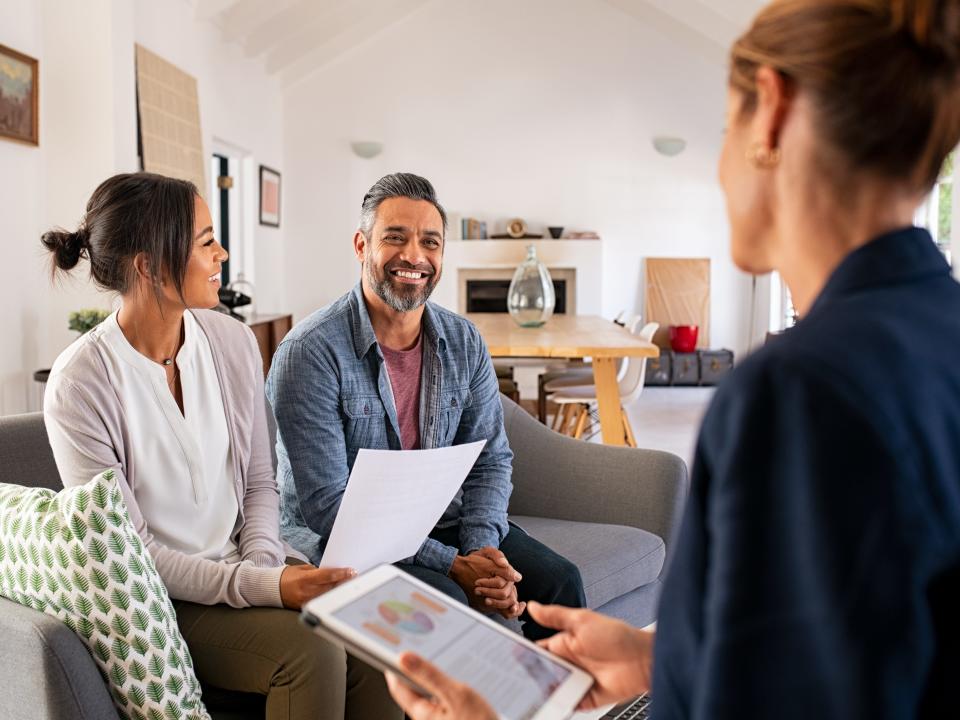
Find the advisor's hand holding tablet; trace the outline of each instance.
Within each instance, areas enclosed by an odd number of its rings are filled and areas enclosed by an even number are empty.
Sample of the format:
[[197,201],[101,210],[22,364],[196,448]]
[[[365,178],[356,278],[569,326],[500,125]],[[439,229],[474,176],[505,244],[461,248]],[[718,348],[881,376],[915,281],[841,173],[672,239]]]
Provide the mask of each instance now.
[[621,621],[584,609],[573,609],[555,605],[546,606],[531,601],[528,608],[529,614],[542,626],[559,630],[558,634],[537,643],[542,647],[584,669],[594,677],[594,684],[577,709],[584,710],[623,700],[650,691],[655,633],[635,628]]
[[587,673],[393,566],[382,565],[308,603],[301,617],[318,633],[342,645],[355,656],[380,669],[404,676],[412,689],[405,693],[401,687],[394,695],[415,720],[441,718],[524,720],[561,720],[568,717],[594,681]]

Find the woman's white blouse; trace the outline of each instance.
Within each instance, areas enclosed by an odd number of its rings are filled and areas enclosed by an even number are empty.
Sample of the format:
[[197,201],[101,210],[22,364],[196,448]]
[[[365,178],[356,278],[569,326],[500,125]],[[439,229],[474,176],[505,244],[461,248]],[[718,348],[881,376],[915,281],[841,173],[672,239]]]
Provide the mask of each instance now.
[[130,345],[118,324],[116,312],[104,321],[100,333],[107,351],[105,360],[112,365],[115,387],[123,407],[134,455],[138,479],[135,496],[147,525],[157,541],[172,549],[214,560],[237,562],[241,556],[232,538],[240,520],[236,485],[234,481],[229,437],[220,386],[208,339],[188,310],[184,315],[184,341],[174,361],[179,369],[184,408],[182,414],[168,385],[164,367],[141,354]]

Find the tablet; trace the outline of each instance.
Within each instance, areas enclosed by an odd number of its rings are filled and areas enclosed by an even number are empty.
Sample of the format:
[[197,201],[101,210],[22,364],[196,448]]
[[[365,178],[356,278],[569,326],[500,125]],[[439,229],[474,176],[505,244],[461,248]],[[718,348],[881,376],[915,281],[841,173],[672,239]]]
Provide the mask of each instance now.
[[480,693],[504,720],[558,720],[569,716],[594,681],[590,675],[470,608],[457,602],[414,577],[391,565],[381,565],[309,602],[303,609],[302,619],[316,631],[378,668],[404,675],[398,668],[399,656],[406,651],[416,652],[454,678],[469,685]]

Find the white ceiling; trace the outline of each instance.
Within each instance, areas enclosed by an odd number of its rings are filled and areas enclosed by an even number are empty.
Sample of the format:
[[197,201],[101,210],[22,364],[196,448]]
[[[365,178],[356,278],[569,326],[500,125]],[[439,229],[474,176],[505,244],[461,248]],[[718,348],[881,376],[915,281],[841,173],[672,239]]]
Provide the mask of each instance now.
[[[193,0],[197,18],[215,23],[226,41],[239,44],[247,56],[261,58],[268,73],[280,76],[284,85],[288,86],[327,64],[379,31],[405,18],[434,0]],[[765,0],[603,0],[638,21],[668,32],[691,50],[723,63],[728,46],[746,26]]]

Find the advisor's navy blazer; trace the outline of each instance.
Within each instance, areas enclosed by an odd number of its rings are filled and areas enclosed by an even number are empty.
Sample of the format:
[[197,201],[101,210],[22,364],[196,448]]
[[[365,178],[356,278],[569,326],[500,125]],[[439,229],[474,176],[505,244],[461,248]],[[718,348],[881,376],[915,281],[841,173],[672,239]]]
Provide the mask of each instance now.
[[754,718],[883,719],[960,717],[960,288],[927,232],[912,227],[885,235],[851,253],[837,268],[805,318],[750,357],[720,387],[704,421],[693,467],[691,496],[661,601],[654,672],[653,717],[713,720]]

